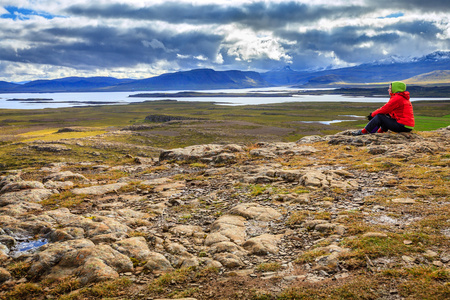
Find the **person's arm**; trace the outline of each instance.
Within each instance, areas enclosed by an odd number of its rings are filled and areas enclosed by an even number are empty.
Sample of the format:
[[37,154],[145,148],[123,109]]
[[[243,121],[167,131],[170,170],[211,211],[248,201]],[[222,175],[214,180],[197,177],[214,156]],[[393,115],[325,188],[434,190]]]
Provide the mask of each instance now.
[[395,95],[390,98],[390,99],[385,105],[371,113],[372,118],[378,114],[389,114],[394,110],[400,105],[400,102],[398,101],[398,97],[399,96]]

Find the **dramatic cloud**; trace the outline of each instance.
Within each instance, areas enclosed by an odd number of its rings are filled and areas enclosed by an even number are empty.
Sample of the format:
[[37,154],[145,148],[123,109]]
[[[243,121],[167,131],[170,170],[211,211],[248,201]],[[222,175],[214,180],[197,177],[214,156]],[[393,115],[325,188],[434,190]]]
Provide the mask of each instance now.
[[421,56],[437,50],[450,50],[450,22],[448,14],[448,1],[427,0],[403,0],[399,1],[369,0],[266,1],[262,0],[248,1],[208,1],[108,0],[89,1],[85,0],[2,0],[0,7],[0,80],[14,81],[71,76],[107,76],[141,78],[149,77],[163,73],[198,68],[213,68],[219,70],[235,69],[264,71],[289,65],[295,70],[330,68],[347,66],[384,59],[393,56]]

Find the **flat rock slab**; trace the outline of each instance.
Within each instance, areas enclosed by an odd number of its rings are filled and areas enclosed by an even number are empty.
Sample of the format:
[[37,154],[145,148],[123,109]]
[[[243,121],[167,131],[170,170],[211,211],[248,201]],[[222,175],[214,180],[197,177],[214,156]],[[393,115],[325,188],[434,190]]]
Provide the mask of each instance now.
[[263,234],[263,235],[249,239],[242,246],[252,254],[257,255],[266,255],[270,253],[275,254],[279,251],[277,244],[281,241],[282,235]]
[[121,188],[129,184],[127,183],[113,183],[115,184],[110,184],[98,186],[94,186],[82,188],[77,188],[72,190],[73,193],[79,195],[84,195],[82,194],[89,195],[103,195],[108,193],[115,192]]
[[[215,221],[211,226],[211,234],[206,238],[205,243],[209,244],[213,244],[216,242],[220,242],[224,241],[229,240],[237,244],[242,244],[245,240],[246,235],[245,230],[246,230],[245,223],[245,218],[240,216],[224,215]],[[217,235],[211,236],[214,233],[218,233]]]
[[84,176],[80,174],[74,173],[70,171],[66,171],[62,172],[59,172],[53,173],[49,175],[44,178],[44,182],[51,180],[54,181],[60,181],[75,180],[88,181],[88,179]]
[[413,199],[409,198],[399,198],[391,200],[393,203],[406,204],[414,204],[417,202]]
[[260,205],[256,203],[246,203],[235,206],[231,209],[230,213],[244,217],[248,219],[253,219],[261,221],[272,221],[276,220],[282,216],[279,212],[274,209],[270,207],[265,207]]
[[33,211],[38,211],[42,210],[42,205],[38,204],[39,203],[27,202],[18,202],[20,203],[5,205],[7,206],[0,207],[0,215],[7,215],[19,217],[22,216],[27,213]]
[[171,233],[177,235],[192,236],[195,234],[205,234],[200,226],[188,225],[178,225],[173,227],[169,230],[170,232]]
[[6,193],[0,196],[0,206],[5,206],[11,204],[15,204],[21,202],[39,202],[48,198],[54,193],[47,189],[29,189],[27,190],[18,191],[16,192]]
[[71,151],[71,149],[63,145],[53,144],[39,144],[37,145],[32,145],[28,147],[32,149],[41,152],[41,151],[48,152],[58,153],[60,152]]
[[363,237],[367,237],[371,238],[369,237],[383,238],[387,238],[388,236],[387,234],[378,232],[368,232],[364,234],[363,233]]
[[12,182],[5,185],[4,185],[0,191],[0,193],[4,193],[13,192],[30,189],[43,189],[45,188],[43,184],[39,182],[35,181],[18,181],[16,182]]
[[207,144],[205,145],[198,145],[190,146],[183,148],[179,148],[168,150],[161,152],[159,159],[160,161],[173,159],[176,160],[196,160],[200,158],[207,157],[211,157],[219,154],[225,152],[231,151],[221,145],[213,144]]

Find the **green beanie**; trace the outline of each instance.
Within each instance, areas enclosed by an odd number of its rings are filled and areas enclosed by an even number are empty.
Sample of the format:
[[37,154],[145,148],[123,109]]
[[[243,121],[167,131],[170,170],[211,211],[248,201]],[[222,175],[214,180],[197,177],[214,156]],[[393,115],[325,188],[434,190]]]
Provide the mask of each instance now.
[[391,89],[392,93],[395,93],[402,92],[406,91],[406,84],[400,81],[396,81],[391,83]]

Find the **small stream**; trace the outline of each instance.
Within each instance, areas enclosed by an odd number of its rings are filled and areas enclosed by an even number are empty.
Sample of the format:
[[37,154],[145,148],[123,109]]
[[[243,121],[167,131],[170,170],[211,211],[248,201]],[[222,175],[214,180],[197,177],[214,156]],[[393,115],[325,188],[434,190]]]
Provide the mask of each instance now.
[[28,238],[16,238],[17,242],[17,243],[12,249],[11,247],[11,251],[9,254],[10,256],[15,258],[20,256],[25,253],[32,253],[42,246],[48,244],[48,240],[43,238],[41,239],[34,240],[30,237]]

